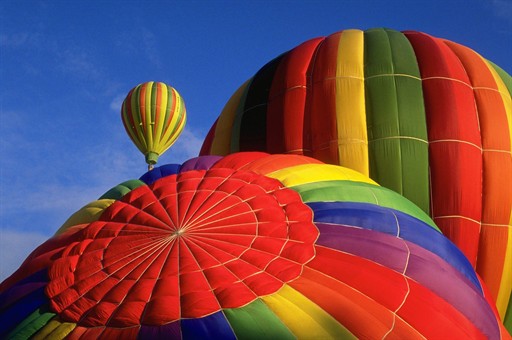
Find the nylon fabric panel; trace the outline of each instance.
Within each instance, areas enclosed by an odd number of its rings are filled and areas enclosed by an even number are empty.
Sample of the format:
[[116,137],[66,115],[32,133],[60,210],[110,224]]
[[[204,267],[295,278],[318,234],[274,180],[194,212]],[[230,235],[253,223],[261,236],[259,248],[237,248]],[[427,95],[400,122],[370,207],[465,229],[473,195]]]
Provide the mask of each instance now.
[[267,109],[272,81],[277,68],[281,61],[283,56],[280,56],[271,61],[257,72],[248,88],[247,95],[244,102],[243,115],[241,118],[239,142],[239,151],[266,150],[267,146],[266,138],[267,113]]
[[63,225],[57,230],[56,234],[62,233],[71,227],[77,225],[82,224],[86,224],[98,220],[104,210],[108,208],[115,200],[111,199],[100,199],[92,202],[83,207],[75,213],[69,217]]
[[[360,182],[344,181],[342,184],[336,181],[326,181],[306,184],[290,187],[299,193],[305,203],[316,202],[327,202],[331,201],[371,203],[376,205],[401,211],[418,219],[424,222],[436,230],[439,230],[432,220],[418,207],[395,192],[385,188]],[[343,185],[344,190],[339,190],[339,185]]]
[[44,287],[36,290],[18,300],[21,302],[1,309],[0,313],[0,317],[3,322],[2,326],[0,330],[0,336],[3,337],[11,330],[28,317],[36,310],[47,303],[47,299],[44,292]]
[[475,96],[475,103],[477,107],[482,139],[483,167],[483,186],[481,228],[477,265],[477,270],[489,288],[493,297],[496,301],[500,315],[504,317],[512,287],[506,287],[507,293],[502,292],[502,298],[498,299],[503,274],[512,275],[512,267],[505,274],[503,271],[508,242],[508,232],[511,215],[512,199],[512,157],[509,124],[506,108],[495,79],[484,60],[472,50],[460,45],[448,41],[444,42],[452,49],[462,62],[471,82]]
[[302,165],[311,164],[324,164],[317,160],[305,156],[299,155],[293,155],[293,158],[289,155],[275,154],[277,155],[269,155],[265,157],[255,160],[239,168],[245,170],[253,171],[259,174],[266,175],[280,170],[280,169],[293,167]]
[[[427,338],[479,338],[484,339],[485,337],[468,319],[452,306],[429,290],[402,274],[381,266],[368,260],[348,255],[338,251],[317,246],[317,255],[308,265],[308,267],[320,271],[337,280],[345,283],[378,302],[404,320]],[[431,323],[431,319],[436,319],[435,326]],[[496,337],[496,333],[490,333],[491,337]],[[353,275],[356,271],[359,275]],[[428,319],[424,315],[429,315]]]
[[242,86],[242,90],[240,99],[235,109],[235,114],[231,130],[230,135],[229,153],[232,153],[241,151],[240,146],[241,127],[243,118],[245,113],[245,104],[249,89],[254,79],[254,77],[246,81],[246,86]]
[[[452,243],[440,233],[424,222],[402,212],[372,204],[349,202],[312,202],[307,204],[314,211],[314,220],[316,225],[324,223],[336,225],[353,226],[394,236],[415,244],[437,255],[466,277],[467,281],[471,283],[478,292],[483,293],[478,279],[470,263],[460,250]],[[317,245],[324,237],[324,232],[321,232]]]
[[350,332],[357,338],[365,339],[382,338],[387,334],[394,335],[398,338],[407,339],[417,338],[421,335],[411,326],[399,318],[395,318],[392,311],[391,311],[373,299],[347,284],[312,268],[306,268],[300,278],[290,284],[295,289],[306,296],[335,318],[339,322]]
[[262,297],[263,302],[272,310],[292,333],[296,338],[330,338],[334,339],[342,337],[346,338],[350,335],[344,327],[325,311],[299,292],[288,285],[284,285],[282,289],[274,294]]
[[370,162],[370,177],[374,179],[380,184],[401,194],[411,200],[427,213],[429,212],[429,187],[427,131],[421,80],[417,61],[411,46],[409,42],[401,32],[383,29],[373,29],[365,31],[365,69],[367,116]]
[[[507,116],[510,135],[510,140],[512,140],[512,77],[509,75],[498,66],[488,61],[487,62],[491,67],[491,71],[494,71],[494,75],[507,110]],[[507,250],[505,256],[504,271],[502,281],[502,287],[506,287],[512,285],[512,272],[512,252],[512,211],[511,214],[508,230],[508,241]],[[508,301],[508,305],[504,316],[503,321],[509,333],[512,333],[512,294]],[[506,289],[500,289],[498,299],[502,299],[506,293]]]
[[[208,154],[215,155],[225,155],[234,150],[231,150],[233,134],[235,134],[234,125],[238,110],[241,106],[249,84],[251,80],[247,80],[242,86],[241,85],[229,100],[223,109],[222,114],[218,118],[214,133],[214,137]],[[239,130],[236,138],[238,143]],[[238,146],[235,150],[238,151]]]
[[208,338],[215,339],[237,339],[225,316],[222,312],[218,312],[202,318],[188,319],[181,319],[181,329],[183,338],[192,339],[204,339]]
[[374,181],[363,175],[353,170],[333,165],[323,164],[307,164],[303,165],[298,165],[274,171],[274,172],[266,174],[266,176],[277,179],[287,187],[292,187],[302,185],[309,183],[315,183],[323,181],[346,180],[357,182],[366,183],[378,186]]
[[9,338],[28,339],[41,329],[47,322],[53,318],[57,314],[49,312],[47,306],[44,306],[36,310],[14,328],[5,338]]
[[63,339],[70,333],[71,333],[76,326],[76,324],[72,323],[63,322],[56,318],[51,320],[32,337],[34,339]]
[[365,98],[364,65],[364,36],[363,31],[357,30],[344,30],[340,36],[337,55],[336,76],[335,80],[336,84],[335,110],[336,114],[337,144],[339,165],[353,169],[369,177],[368,142],[366,117]]
[[440,40],[421,33],[413,32],[405,33],[414,48],[420,67],[422,77],[428,128],[431,181],[431,215],[444,234],[454,242],[466,255],[472,264],[476,264],[482,211],[481,200],[476,198],[482,197],[482,152],[478,118],[475,106],[474,95],[465,71],[456,55]]
[[311,89],[308,80],[311,70],[309,70],[311,61],[316,48],[323,38],[317,38],[308,41],[296,47],[285,54],[276,70],[270,90],[267,112],[266,134],[267,136],[267,151],[271,153],[281,153],[304,154],[310,153],[309,147],[304,139],[304,116],[306,108],[306,100],[307,94]]
[[339,250],[366,259],[403,274],[433,292],[439,297],[445,300],[462,314],[484,333],[496,332],[496,319],[493,311],[486,300],[470,281],[454,268],[435,254],[415,244],[394,236],[374,231],[338,225],[328,225],[316,223],[321,233],[317,245]]
[[325,38],[319,46],[312,60],[312,80],[310,97],[307,101],[305,125],[306,134],[305,138],[311,140],[311,156],[326,163],[334,164],[338,164],[336,121],[336,62],[338,54],[338,50],[339,40],[342,33],[338,32]]
[[246,306],[234,309],[225,309],[224,312],[238,340],[239,339],[296,339],[290,331],[268,307],[259,299],[258,299]]

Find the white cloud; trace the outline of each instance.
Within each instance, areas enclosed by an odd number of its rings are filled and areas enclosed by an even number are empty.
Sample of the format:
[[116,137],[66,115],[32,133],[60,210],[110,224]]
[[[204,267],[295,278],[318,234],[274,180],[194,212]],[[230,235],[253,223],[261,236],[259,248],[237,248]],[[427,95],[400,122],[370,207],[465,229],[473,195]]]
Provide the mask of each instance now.
[[52,235],[34,232],[22,231],[17,231],[0,229],[0,281],[2,281],[13,273],[22,263],[27,256],[39,245],[48,239]]
[[121,109],[122,105],[122,104],[126,96],[126,94],[117,94],[112,100],[110,104],[110,109],[117,113],[118,115]]

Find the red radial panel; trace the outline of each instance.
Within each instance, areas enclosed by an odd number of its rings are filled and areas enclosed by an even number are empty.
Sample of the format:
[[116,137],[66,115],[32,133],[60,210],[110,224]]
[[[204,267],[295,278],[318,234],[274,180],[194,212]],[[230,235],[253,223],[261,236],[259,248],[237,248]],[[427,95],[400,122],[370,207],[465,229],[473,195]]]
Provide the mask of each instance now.
[[303,265],[314,257],[314,245],[319,233],[312,221],[312,212],[301,200],[297,193],[282,186],[281,182],[251,172],[226,169],[212,169],[208,171],[191,171],[163,178],[151,185],[137,188],[109,207],[98,220],[81,231],[80,241],[70,244],[60,258],[56,259],[49,272],[50,280],[47,290],[53,308],[65,320],[89,326],[129,327],[141,324],[160,325],[184,318],[198,318],[218,311],[223,308],[234,308],[246,305],[261,295],[272,294],[301,273]]

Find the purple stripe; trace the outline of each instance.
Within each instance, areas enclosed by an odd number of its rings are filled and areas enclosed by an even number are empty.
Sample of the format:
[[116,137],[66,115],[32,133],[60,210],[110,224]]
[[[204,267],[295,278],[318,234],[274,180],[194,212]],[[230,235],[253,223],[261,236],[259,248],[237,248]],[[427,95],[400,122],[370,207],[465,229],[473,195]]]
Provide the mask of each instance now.
[[151,326],[141,325],[141,327],[138,335],[138,339],[150,339],[154,340],[159,339],[181,339],[180,321],[176,321],[171,323],[159,326]]
[[182,164],[182,166],[180,172],[183,172],[193,170],[206,170],[210,168],[220,159],[223,157],[212,155],[214,156],[202,156],[190,159]]
[[317,244],[365,258],[402,273],[406,267],[406,275],[432,291],[452,305],[470,320],[479,329],[491,338],[499,338],[499,329],[493,312],[485,299],[481,294],[467,278],[437,255],[417,245],[394,236],[371,230],[341,225],[315,223],[320,232]]

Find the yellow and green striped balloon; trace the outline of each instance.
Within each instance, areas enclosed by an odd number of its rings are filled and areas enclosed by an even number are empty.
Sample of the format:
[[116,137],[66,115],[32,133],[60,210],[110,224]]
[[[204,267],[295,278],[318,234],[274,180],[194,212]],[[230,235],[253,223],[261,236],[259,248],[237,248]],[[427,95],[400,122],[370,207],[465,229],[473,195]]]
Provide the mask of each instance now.
[[183,99],[177,91],[172,87],[164,83],[151,81],[137,85],[129,92],[122,105],[121,114],[122,120],[127,133],[138,149],[145,155],[145,159],[150,167],[158,162],[158,157],[168,149],[176,140],[184,128],[186,121],[186,111]]

